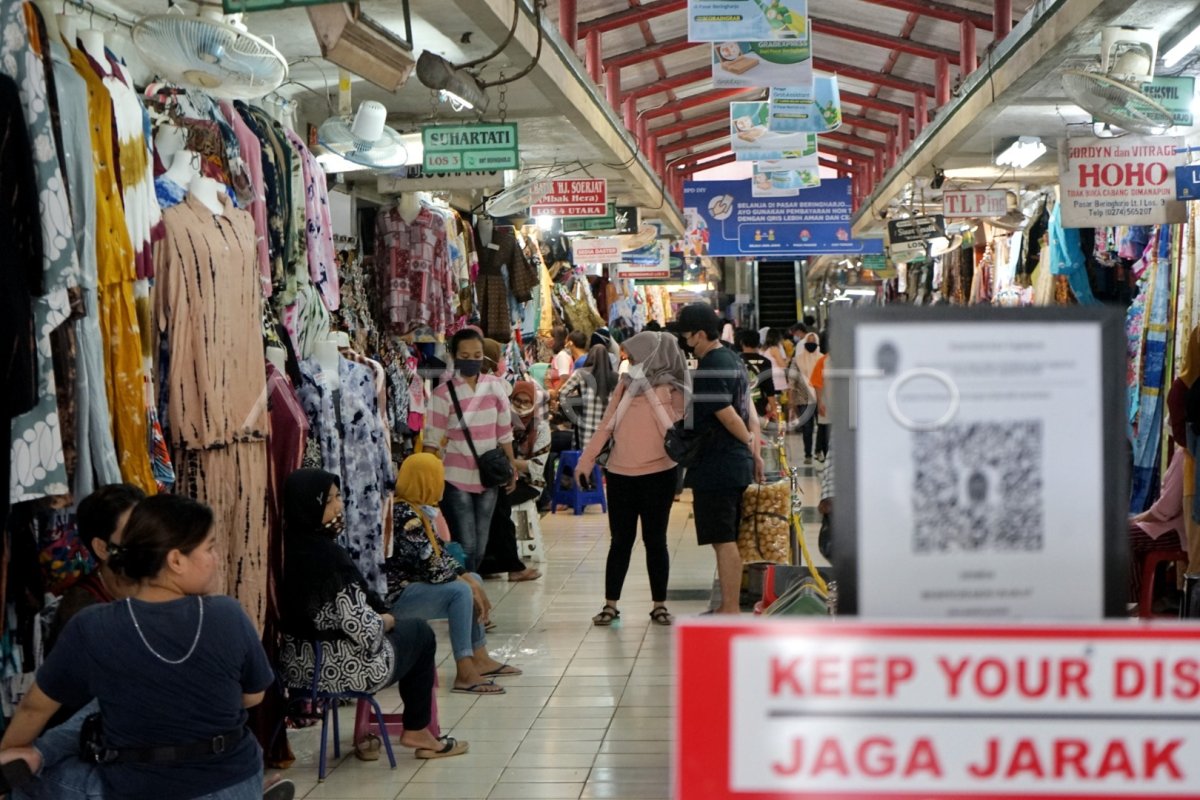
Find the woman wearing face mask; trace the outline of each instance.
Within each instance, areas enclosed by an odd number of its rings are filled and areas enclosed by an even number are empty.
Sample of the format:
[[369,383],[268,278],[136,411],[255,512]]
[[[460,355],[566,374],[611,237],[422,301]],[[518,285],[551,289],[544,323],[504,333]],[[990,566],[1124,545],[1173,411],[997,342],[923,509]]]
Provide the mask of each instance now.
[[819,346],[819,337],[817,333],[808,333],[802,339],[790,371],[791,395],[794,409],[793,418],[802,435],[805,453],[805,464],[811,464],[814,452],[814,433],[816,429],[817,405],[817,394],[812,383],[813,372],[822,355]]
[[[499,447],[504,451],[510,462],[514,462],[511,411],[506,382],[494,376],[482,374],[484,363],[484,338],[476,329],[466,328],[455,334],[450,342],[450,352],[454,360],[455,376],[443,383],[431,394],[424,436],[424,451],[444,457],[446,486],[441,506],[455,540],[461,544],[467,556],[467,570],[477,571],[486,549],[490,525],[500,489],[483,485],[475,453],[482,455]],[[503,490],[511,492],[515,488],[516,472],[515,467],[511,481]],[[455,408],[455,396],[461,413]]]
[[674,334],[644,332],[629,339],[623,344],[630,357],[631,368],[620,380],[597,431],[581,455],[576,478],[582,481],[590,476],[600,452],[611,439],[612,443],[606,468],[611,541],[606,568],[605,606],[593,619],[594,625],[607,626],[620,616],[618,604],[629,566],[640,518],[653,604],[650,617],[655,624],[671,625],[674,619],[665,606],[669,572],[667,529],[676,486],[676,464],[666,454],[663,443],[666,430],[682,417],[690,377]]
[[[448,737],[437,738],[427,729],[432,720],[432,693],[436,672],[435,660],[436,640],[427,622],[416,619],[395,620],[384,601],[371,590],[348,554],[335,543],[344,522],[339,480],[335,475],[318,469],[302,469],[291,474],[285,482],[283,502],[285,538],[284,574],[280,595],[283,637],[280,669],[288,686],[311,686],[315,664],[314,641],[322,642],[321,690],[335,692],[354,691],[374,693],[396,683],[404,705],[401,745],[415,749],[417,758],[428,759],[459,755],[467,751],[467,743]],[[374,749],[355,743],[361,757],[369,759]]]

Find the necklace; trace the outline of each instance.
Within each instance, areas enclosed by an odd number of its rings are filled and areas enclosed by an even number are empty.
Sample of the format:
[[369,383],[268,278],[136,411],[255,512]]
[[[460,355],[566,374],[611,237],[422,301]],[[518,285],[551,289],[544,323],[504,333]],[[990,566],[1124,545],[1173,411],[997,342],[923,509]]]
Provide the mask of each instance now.
[[199,609],[199,621],[194,639],[187,653],[181,658],[177,660],[171,660],[164,657],[153,648],[145,637],[133,611],[132,598],[126,598],[127,608],[135,629],[146,648],[159,660],[169,665],[178,665],[187,661],[195,651],[201,634],[204,617],[203,597],[198,597]]

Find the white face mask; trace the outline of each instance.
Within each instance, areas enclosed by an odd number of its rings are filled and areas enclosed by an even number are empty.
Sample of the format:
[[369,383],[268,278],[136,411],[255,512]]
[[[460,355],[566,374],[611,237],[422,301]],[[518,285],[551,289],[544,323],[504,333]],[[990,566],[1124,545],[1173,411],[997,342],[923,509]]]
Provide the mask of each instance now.
[[645,376],[645,369],[643,364],[631,364],[627,372],[628,376],[634,381],[641,381]]

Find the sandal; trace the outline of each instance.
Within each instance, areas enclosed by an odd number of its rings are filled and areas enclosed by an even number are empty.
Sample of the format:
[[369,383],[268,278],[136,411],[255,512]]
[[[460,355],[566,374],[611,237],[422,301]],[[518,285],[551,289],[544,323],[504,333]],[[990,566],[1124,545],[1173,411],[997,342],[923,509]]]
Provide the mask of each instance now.
[[490,680],[470,685],[466,687],[456,687],[451,690],[454,693],[460,693],[478,695],[498,695],[505,694],[505,689],[494,682]]
[[538,570],[534,568],[529,568],[519,572],[509,573],[508,578],[508,582],[522,582],[536,580],[542,577],[542,573]]
[[436,750],[429,748],[418,748],[415,752],[415,757],[419,759],[435,759],[456,756],[466,753],[470,747],[466,741],[461,742],[449,736],[443,736],[438,740],[444,742],[444,746]]
[[486,678],[503,677],[513,677],[522,675],[523,671],[520,669],[507,664],[502,664],[500,667],[486,672],[481,673],[481,676]]
[[292,781],[284,779],[277,782],[265,789],[263,796],[263,800],[294,800],[296,793],[296,789],[295,785]]
[[368,734],[366,738],[355,744],[355,755],[359,760],[371,762],[379,760],[382,747],[382,742],[380,738],[373,734]]
[[610,626],[614,621],[620,617],[620,612],[616,607],[606,604],[600,613],[591,618],[595,626]]
[[650,617],[653,623],[658,625],[667,626],[673,625],[674,619],[665,606],[656,606],[650,613]]

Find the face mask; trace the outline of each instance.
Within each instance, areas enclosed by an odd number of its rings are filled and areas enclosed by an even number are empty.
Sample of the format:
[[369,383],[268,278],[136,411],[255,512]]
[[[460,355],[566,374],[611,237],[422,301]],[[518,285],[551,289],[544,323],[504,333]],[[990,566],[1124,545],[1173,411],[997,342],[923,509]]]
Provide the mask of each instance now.
[[628,376],[634,381],[639,381],[645,378],[645,367],[641,364],[631,364],[627,372]]
[[456,372],[464,377],[474,377],[481,374],[483,362],[481,359],[459,359],[455,361]]
[[421,509],[431,520],[436,519],[440,512],[437,506],[423,505],[422,504]]
[[808,352],[815,352],[818,348],[819,344],[811,342],[807,342],[804,346]]
[[324,530],[332,536],[336,536],[341,534],[345,527],[345,523],[344,512],[339,512],[334,518],[323,525]]

